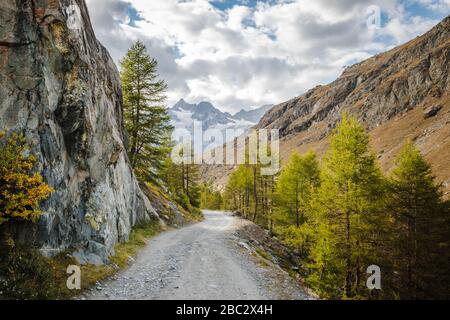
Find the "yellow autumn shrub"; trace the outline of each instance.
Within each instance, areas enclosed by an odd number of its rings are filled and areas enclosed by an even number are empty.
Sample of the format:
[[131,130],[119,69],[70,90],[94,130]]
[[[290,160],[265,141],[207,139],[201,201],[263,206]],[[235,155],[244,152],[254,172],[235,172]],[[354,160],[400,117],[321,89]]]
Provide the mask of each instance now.
[[32,173],[33,166],[36,160],[34,156],[31,154],[23,136],[16,133],[5,139],[5,133],[0,133],[0,224],[13,219],[35,221],[41,213],[39,206],[40,202],[48,198],[53,191],[43,180],[42,176],[38,173]]

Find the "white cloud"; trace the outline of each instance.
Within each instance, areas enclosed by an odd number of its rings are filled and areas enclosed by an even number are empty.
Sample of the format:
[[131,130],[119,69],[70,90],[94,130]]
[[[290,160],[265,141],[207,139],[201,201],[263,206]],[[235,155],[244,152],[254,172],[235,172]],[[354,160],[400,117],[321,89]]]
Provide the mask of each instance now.
[[415,0],[416,2],[421,4],[427,8],[434,11],[444,12],[450,10],[450,0]]
[[[151,55],[158,59],[160,75],[169,83],[169,105],[182,97],[191,102],[210,101],[223,110],[233,112],[245,107],[281,102],[298,95],[320,83],[331,81],[338,76],[344,66],[357,62],[392,46],[406,41],[430,28],[437,21],[409,12],[402,2],[393,0],[348,0],[332,1],[326,0],[304,1],[260,1],[254,8],[242,1],[224,11],[218,9],[208,0],[87,0],[94,27],[98,37],[109,50],[117,62],[134,40],[140,39],[145,42]],[[366,8],[375,2],[387,18],[382,29],[374,32],[366,27]],[[415,0],[430,8],[447,4],[450,0]],[[130,26],[130,6],[136,10],[142,19]]]

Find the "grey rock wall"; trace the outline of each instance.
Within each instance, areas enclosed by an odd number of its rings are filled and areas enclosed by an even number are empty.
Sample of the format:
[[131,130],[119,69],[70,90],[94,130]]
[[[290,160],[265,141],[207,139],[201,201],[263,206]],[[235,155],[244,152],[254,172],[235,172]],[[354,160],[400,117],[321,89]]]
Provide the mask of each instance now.
[[84,0],[0,0],[0,131],[24,133],[31,148],[38,158],[37,170],[41,172],[48,184],[57,191],[43,205],[44,213],[37,224],[15,224],[12,229],[18,241],[39,247],[45,255],[51,255],[68,249],[78,252],[74,255],[82,262],[105,262],[118,241],[127,241],[132,225],[159,218],[148,200],[141,191],[131,169],[124,145],[121,87],[117,69],[105,48],[96,40]]

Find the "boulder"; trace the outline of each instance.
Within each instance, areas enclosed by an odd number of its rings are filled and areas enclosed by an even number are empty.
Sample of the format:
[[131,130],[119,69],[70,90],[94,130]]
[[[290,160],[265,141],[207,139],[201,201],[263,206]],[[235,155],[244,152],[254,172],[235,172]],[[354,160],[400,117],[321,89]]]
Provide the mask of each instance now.
[[424,117],[425,119],[433,117],[437,115],[442,108],[443,107],[439,105],[435,105],[428,108],[424,111]]

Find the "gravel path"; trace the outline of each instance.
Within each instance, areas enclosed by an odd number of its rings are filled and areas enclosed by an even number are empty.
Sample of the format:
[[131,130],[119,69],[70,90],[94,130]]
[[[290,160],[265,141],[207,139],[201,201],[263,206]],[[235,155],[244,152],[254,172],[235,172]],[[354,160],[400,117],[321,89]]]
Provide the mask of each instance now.
[[271,299],[309,299],[300,285],[285,272],[275,265],[266,262],[252,251],[243,239],[239,239],[235,232],[242,223],[249,223],[225,213],[205,211],[205,221],[181,229],[168,231],[150,240],[148,245],[140,252],[131,266],[114,277],[83,295],[81,299],[165,299],[220,300]]

